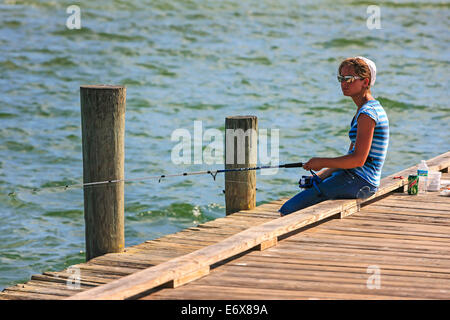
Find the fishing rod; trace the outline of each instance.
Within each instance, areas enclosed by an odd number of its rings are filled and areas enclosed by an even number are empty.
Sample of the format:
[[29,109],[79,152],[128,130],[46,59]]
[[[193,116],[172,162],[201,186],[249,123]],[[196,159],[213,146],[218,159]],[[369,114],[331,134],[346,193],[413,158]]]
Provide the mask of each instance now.
[[[162,179],[170,177],[186,176],[208,174],[212,176],[215,182],[217,174],[221,173],[232,172],[239,172],[246,171],[267,169],[280,168],[298,168],[303,166],[303,162],[299,162],[295,163],[289,163],[280,165],[270,166],[266,166],[250,167],[227,169],[213,170],[190,172],[186,172],[179,174],[172,174],[152,176],[130,179],[123,179],[109,180],[93,182],[86,183],[51,187],[46,188],[54,188],[58,189],[60,188],[65,190],[71,188],[81,187],[96,186],[114,183],[123,182],[131,182],[154,179],[158,179],[160,183]],[[34,188],[33,191],[36,192],[45,188]],[[7,195],[11,196],[15,194],[15,192],[12,192]]]

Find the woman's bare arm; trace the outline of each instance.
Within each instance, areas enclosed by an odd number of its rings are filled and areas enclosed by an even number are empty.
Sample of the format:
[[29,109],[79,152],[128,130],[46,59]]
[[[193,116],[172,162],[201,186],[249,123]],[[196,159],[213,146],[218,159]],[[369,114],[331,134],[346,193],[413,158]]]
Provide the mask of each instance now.
[[[375,125],[376,125],[375,121],[372,118],[365,114],[361,114],[358,119],[358,126],[354,152],[341,157],[331,158],[317,158],[316,162],[316,166],[321,166],[321,168],[332,168],[349,169],[357,167],[363,166],[367,159],[371,147]],[[317,165],[318,161],[320,165]]]
[[[324,169],[316,174],[323,180],[328,177],[332,175],[332,173],[340,169],[338,168],[328,168]],[[349,147],[348,151],[352,150],[353,146],[353,142],[352,141]]]

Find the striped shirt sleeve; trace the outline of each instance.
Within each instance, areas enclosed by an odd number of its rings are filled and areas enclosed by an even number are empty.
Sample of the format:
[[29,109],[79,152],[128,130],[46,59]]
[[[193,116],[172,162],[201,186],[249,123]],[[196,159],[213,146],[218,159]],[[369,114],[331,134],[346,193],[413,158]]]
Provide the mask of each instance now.
[[368,105],[364,105],[359,111],[359,113],[357,117],[362,114],[366,114],[367,115],[374,120],[377,125],[378,121],[378,115],[374,108],[372,106]]

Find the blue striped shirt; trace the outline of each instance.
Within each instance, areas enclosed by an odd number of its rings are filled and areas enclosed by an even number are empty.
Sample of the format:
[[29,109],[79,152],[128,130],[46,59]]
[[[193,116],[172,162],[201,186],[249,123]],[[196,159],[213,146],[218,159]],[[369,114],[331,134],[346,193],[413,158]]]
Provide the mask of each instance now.
[[370,100],[363,105],[352,120],[349,133],[349,137],[354,146],[347,154],[353,153],[355,149],[355,144],[357,132],[357,120],[360,114],[365,114],[374,120],[376,124],[374,130],[371,148],[370,149],[366,163],[361,167],[359,167],[348,169],[361,177],[372,185],[376,187],[380,186],[380,180],[382,168],[386,157],[389,140],[389,123],[387,115],[380,103],[376,100]]

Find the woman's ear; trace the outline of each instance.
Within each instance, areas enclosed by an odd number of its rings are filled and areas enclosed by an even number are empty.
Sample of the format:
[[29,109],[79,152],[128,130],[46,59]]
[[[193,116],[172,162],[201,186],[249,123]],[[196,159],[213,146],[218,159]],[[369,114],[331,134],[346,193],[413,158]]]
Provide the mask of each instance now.
[[371,81],[367,78],[366,78],[362,80],[364,81],[364,87],[367,88],[369,88],[369,81]]

